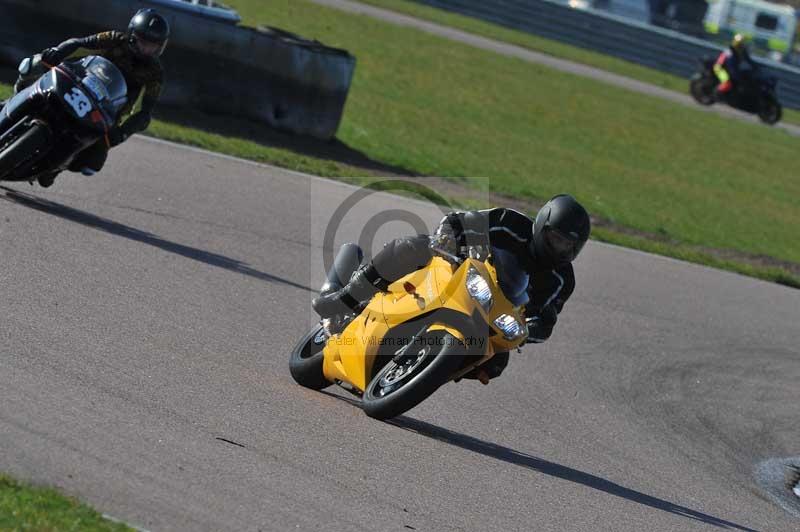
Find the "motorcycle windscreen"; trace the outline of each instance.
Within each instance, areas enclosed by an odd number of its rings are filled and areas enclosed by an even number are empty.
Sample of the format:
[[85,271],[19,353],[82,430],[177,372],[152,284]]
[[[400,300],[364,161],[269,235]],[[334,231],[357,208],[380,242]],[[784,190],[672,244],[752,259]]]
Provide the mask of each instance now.
[[95,100],[109,116],[116,118],[127,102],[127,85],[123,75],[114,64],[100,56],[89,56],[82,59],[75,65],[71,69],[75,75],[81,78],[81,84],[90,92]]
[[497,273],[498,283],[506,298],[515,306],[525,305],[529,300],[528,292],[529,274],[524,268],[519,260],[513,253],[496,247],[492,247],[492,261]]

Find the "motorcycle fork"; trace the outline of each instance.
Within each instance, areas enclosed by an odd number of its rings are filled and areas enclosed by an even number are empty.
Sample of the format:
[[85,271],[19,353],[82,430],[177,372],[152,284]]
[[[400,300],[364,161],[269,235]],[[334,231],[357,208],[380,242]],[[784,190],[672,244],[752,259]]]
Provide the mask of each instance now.
[[[11,139],[13,143],[13,141],[17,136],[18,131],[24,129],[28,122],[29,121],[24,119],[20,120],[6,131],[0,134],[0,150],[4,149],[5,146],[9,143],[8,140]],[[0,119],[0,126],[2,123],[2,119]]]

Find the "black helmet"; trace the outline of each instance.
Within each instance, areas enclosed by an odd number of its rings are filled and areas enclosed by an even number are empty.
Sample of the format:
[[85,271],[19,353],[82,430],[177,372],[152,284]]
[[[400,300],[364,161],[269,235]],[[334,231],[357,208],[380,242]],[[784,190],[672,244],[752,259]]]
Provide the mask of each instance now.
[[138,10],[131,20],[128,27],[128,42],[132,50],[137,56],[145,58],[157,58],[163,53],[170,35],[170,28],[167,20],[153,9],[147,8]]
[[738,56],[741,56],[746,51],[747,45],[747,37],[740,33],[737,33],[733,38],[730,45],[730,49]]
[[591,228],[590,218],[586,210],[570,195],[562,194],[554,197],[541,208],[536,217],[534,224],[533,236],[529,245],[531,253],[535,258],[537,264],[552,267],[562,264],[572,262],[578,255],[588,239]]

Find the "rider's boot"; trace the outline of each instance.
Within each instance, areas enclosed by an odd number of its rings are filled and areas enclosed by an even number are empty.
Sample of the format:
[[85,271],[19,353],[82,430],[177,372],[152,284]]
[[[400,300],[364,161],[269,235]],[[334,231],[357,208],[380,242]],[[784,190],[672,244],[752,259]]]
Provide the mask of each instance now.
[[[386,244],[382,250],[375,255],[370,263],[349,277],[349,282],[343,288],[334,287],[329,294],[324,291],[321,296],[312,301],[312,307],[323,319],[345,314],[351,314],[380,291],[388,291],[389,285],[406,275],[427,265],[432,257],[429,235],[418,235],[414,237],[398,238]],[[347,278],[347,273],[334,275],[330,271],[327,279],[334,286],[333,280]],[[345,268],[335,268],[336,272],[350,272]],[[354,260],[351,256],[350,263]]]
[[370,264],[356,271],[346,285],[340,289],[326,294],[324,293],[312,301],[312,308],[324,319],[353,313],[380,291],[387,291],[389,283],[377,274],[374,267]]
[[53,185],[54,181],[58,174],[58,172],[51,172],[53,173],[46,174],[38,177],[37,180],[40,186],[47,188]]

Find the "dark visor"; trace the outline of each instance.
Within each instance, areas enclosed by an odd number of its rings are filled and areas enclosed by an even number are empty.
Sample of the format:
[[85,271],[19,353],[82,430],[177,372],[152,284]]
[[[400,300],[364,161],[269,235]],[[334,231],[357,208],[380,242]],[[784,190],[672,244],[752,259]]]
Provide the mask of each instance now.
[[545,241],[555,257],[558,261],[570,262],[576,258],[582,247],[582,243],[575,239],[567,236],[557,230],[549,227],[545,232]]
[[166,42],[159,42],[150,40],[144,35],[134,34],[135,45],[141,54],[150,57],[156,57],[161,55],[166,45]]

